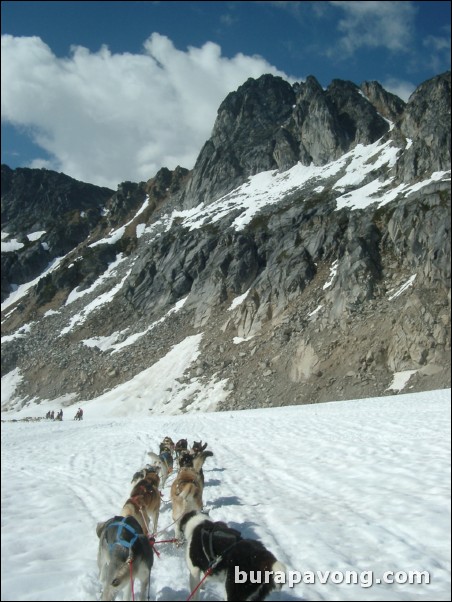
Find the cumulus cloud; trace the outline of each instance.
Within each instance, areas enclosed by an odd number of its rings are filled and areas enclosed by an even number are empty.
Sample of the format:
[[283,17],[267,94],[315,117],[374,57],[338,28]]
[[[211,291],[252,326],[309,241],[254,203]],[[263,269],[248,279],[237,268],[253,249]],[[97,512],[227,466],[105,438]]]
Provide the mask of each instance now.
[[341,35],[339,46],[346,56],[354,54],[359,48],[364,47],[372,48],[383,47],[391,51],[404,52],[408,51],[413,39],[414,21],[416,10],[413,2],[405,1],[384,2],[378,1],[330,1],[331,5],[343,11],[345,15],[338,23],[338,29]]
[[220,103],[230,91],[234,90],[248,78],[268,73],[290,79],[258,55],[248,56],[240,53],[232,58],[222,56],[221,47],[209,41],[199,48],[190,47],[185,51],[177,49],[169,38],[154,32],[145,42],[142,54],[113,54],[105,45],[97,53],[80,46],[72,47],[70,57],[58,58],[39,37],[17,37],[2,34],[2,120],[27,129],[34,141],[52,157],[51,163],[37,156],[33,164],[61,171],[79,180],[115,188],[123,180],[140,181],[149,179],[163,166],[173,169],[177,164],[191,169],[204,142],[209,138]]

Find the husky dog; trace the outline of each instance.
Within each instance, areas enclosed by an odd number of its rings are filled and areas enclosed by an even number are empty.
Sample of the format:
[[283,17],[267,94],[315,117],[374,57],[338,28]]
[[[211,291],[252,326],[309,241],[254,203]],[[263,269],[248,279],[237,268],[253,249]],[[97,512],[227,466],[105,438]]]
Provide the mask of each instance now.
[[202,441],[197,442],[195,440],[190,451],[192,455],[194,460],[193,465],[196,470],[201,470],[206,458],[214,455],[212,451],[206,450],[207,444],[206,442],[203,446]]
[[[123,600],[133,600],[132,594],[131,579],[139,579],[141,583],[141,591],[139,599],[143,601],[147,599],[147,591],[149,586],[150,574],[153,564],[153,550],[148,538],[144,533],[138,521],[132,516],[115,516],[108,520],[97,524],[96,532],[99,538],[98,559],[99,574],[102,585],[102,601],[114,601],[118,593],[125,590]],[[130,574],[130,564],[132,568],[132,578]]]
[[153,533],[157,533],[157,526],[159,515],[161,500],[159,485],[160,478],[157,472],[149,471],[144,479],[139,480],[134,486],[126,503],[123,508],[122,514],[126,517],[129,513],[136,518],[140,523],[145,533],[148,533],[149,521],[152,517],[153,525]]
[[157,528],[161,498],[159,490],[159,476],[157,471],[148,471],[144,479],[138,480],[132,490],[119,515],[97,525],[96,532],[99,538],[98,561],[101,582],[103,587],[102,600],[114,601],[119,591],[126,590],[125,600],[132,600],[130,569],[132,563],[132,577],[141,580],[141,600],[146,600],[151,570],[153,563],[153,551],[149,537],[149,519],[153,520],[154,534]]
[[160,452],[165,451],[169,451],[172,455],[175,449],[175,444],[173,440],[169,437],[167,435],[160,444]]
[[179,459],[181,453],[188,450],[188,440],[186,439],[179,439],[175,445],[175,449],[176,459]]
[[199,474],[194,468],[188,467],[184,467],[179,470],[178,474],[171,487],[172,516],[175,523],[175,537],[180,540],[179,520],[185,513],[194,510],[201,511],[203,507],[202,495],[203,493],[203,485]]
[[160,468],[161,482],[161,488],[163,488],[169,475],[173,470],[173,458],[172,453],[168,448],[160,451],[159,456],[153,452],[148,452],[148,456],[149,455],[153,461],[152,466]]
[[147,464],[143,469],[134,473],[131,483],[134,485],[139,481],[146,478],[149,473],[156,473],[158,474],[160,470],[160,467]]
[[214,455],[212,451],[206,450],[207,451],[202,451],[195,454],[194,453],[193,460],[193,466],[195,470],[202,471],[202,467],[207,457],[210,457]]
[[182,468],[186,467],[191,468],[193,468],[194,457],[190,452],[186,451],[181,451],[179,457],[179,467]]
[[[274,576],[275,572],[286,573],[286,567],[269,551],[259,541],[242,538],[240,532],[227,526],[224,522],[212,522],[204,512],[192,511],[184,515],[180,521],[179,526],[181,533],[187,542],[186,553],[186,560],[190,575],[190,591],[194,590],[201,580],[201,574],[211,568],[212,575],[224,582],[228,601],[247,601],[264,600],[273,590],[282,588],[280,584],[275,582]],[[198,600],[199,589],[191,599]],[[236,570],[240,571],[240,580],[236,578]]]
[[196,442],[198,441],[194,441],[191,449],[191,453],[196,454],[202,452],[206,449],[208,444],[206,442],[203,446],[202,441]]
[[202,467],[207,457],[213,456],[213,453],[210,451],[204,451],[199,453],[195,455],[186,451],[181,453],[179,457],[179,464],[180,468],[187,467],[192,468],[198,472],[203,486],[204,488],[204,475]]

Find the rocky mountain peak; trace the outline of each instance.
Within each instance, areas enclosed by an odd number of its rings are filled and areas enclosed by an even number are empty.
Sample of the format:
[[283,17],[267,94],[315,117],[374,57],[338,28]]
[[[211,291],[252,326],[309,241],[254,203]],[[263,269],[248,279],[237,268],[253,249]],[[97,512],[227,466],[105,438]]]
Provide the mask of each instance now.
[[19,168],[12,171],[8,166],[2,165],[2,189],[1,212],[2,224],[7,224],[16,233],[22,231],[27,232],[46,229],[54,220],[56,216],[68,215],[73,212],[90,211],[98,212],[100,207],[110,198],[114,191],[110,189],[80,182],[62,173],[44,169]]
[[255,80],[250,78],[235,92],[229,94],[220,106],[211,137],[204,146],[196,163],[183,200],[184,206],[190,208],[202,202],[210,203],[242,183],[251,175],[273,169],[283,171],[300,162],[305,165],[323,165],[337,158],[358,144],[371,144],[390,130],[388,120],[400,117],[404,103],[375,83],[364,84],[367,95],[353,82],[334,79],[325,91],[313,75],[309,75],[305,82],[292,85],[278,77],[265,75]]
[[378,81],[366,81],[361,84],[360,89],[376,109],[380,115],[395,123],[399,120],[407,104],[397,96],[385,90]]
[[169,196],[177,193],[181,190],[190,171],[182,167],[178,166],[172,171],[165,167],[161,168],[154,177],[148,180],[146,184],[146,190],[149,195],[157,201],[161,201]]
[[400,122],[400,132],[408,139],[409,144],[402,160],[398,165],[397,174],[402,181],[408,182],[432,172],[450,170],[451,126],[450,108],[451,104],[451,72],[449,71],[433,78],[420,85],[410,97]]
[[[170,358],[173,349],[184,349],[186,364],[171,386],[151,383],[161,405],[149,411],[164,411],[166,402],[182,411],[195,407],[200,391],[212,391],[218,409],[258,407],[382,395],[394,392],[393,380],[403,375],[414,391],[450,386],[450,72],[423,83],[406,104],[374,82],[354,83],[335,79],[325,90],[313,76],[294,85],[269,75],[248,81],[222,101],[211,137],[203,147],[193,170],[163,168],[144,183],[123,182],[115,192],[88,187],[47,170],[13,170],[2,166],[2,221],[8,236],[2,243],[2,374],[22,378],[7,408],[68,395],[68,404],[94,398],[144,375]],[[144,386],[140,401],[149,400]]]
[[295,101],[295,95],[291,85],[281,78],[270,75],[264,75],[257,79],[249,79],[235,92],[230,93],[220,105],[211,137],[203,147],[194,167],[192,176],[185,195],[184,206],[189,207],[195,206],[202,202],[210,202],[240,184],[250,175],[278,167],[273,153],[276,139],[281,124],[289,118]]

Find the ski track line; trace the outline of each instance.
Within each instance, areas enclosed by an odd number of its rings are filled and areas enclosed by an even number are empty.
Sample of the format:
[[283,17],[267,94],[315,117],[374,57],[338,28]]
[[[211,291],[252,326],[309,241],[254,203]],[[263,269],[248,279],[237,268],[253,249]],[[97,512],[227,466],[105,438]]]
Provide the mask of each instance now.
[[[244,537],[260,540],[280,560],[290,569],[296,568],[293,556],[288,551],[287,541],[291,542],[290,529],[288,524],[286,533],[275,533],[272,529],[272,522],[269,518],[269,513],[274,512],[279,515],[285,512],[284,508],[273,507],[271,500],[271,488],[268,482],[260,477],[262,464],[266,466],[266,475],[270,461],[275,452],[268,448],[253,449],[249,455],[243,454],[243,450],[237,451],[232,447],[226,444],[217,453],[220,463],[224,468],[221,477],[222,484],[218,489],[219,497],[211,502],[212,508],[210,515],[212,520],[225,520],[231,527],[239,529]],[[274,592],[266,599],[271,600],[300,600],[300,588],[296,587],[289,592],[288,588],[283,588],[282,592]],[[242,491],[251,489],[257,492],[250,500],[239,496]],[[277,476],[273,482],[280,488],[280,472],[276,470]],[[239,471],[226,468],[228,461],[231,466],[241,465]]]
[[[202,414],[99,422],[23,423],[14,424],[14,435],[2,427],[2,481],[9,486],[2,489],[2,505],[14,511],[14,522],[2,518],[2,546],[23,581],[21,600],[53,600],[46,583],[54,591],[60,568],[67,578],[67,600],[92,600],[101,597],[96,560],[98,541],[95,531],[96,523],[117,514],[130,493],[132,475],[148,463],[148,451],[158,452],[158,444],[166,436],[206,442],[215,456],[206,458],[204,502],[212,520],[222,520],[241,530],[243,535],[261,540],[290,570],[327,569],[383,570],[407,568],[394,564],[401,556],[416,568],[435,570],[435,579],[448,585],[448,565],[435,559],[443,557],[436,547],[446,539],[441,531],[443,523],[438,517],[446,514],[443,469],[451,462],[445,438],[433,436],[429,420],[449,420],[442,406],[437,408],[432,403],[411,416],[396,400],[380,403],[395,404],[389,421],[379,417],[381,405],[329,404],[327,416],[323,407],[308,406],[281,419],[278,411],[257,417],[245,410],[237,421],[233,414],[223,413],[220,431],[216,415]],[[367,589],[341,587],[336,590],[317,584],[285,587],[268,600],[314,600],[333,599],[351,600],[406,599],[427,600],[428,590],[378,587]],[[156,600],[187,600],[189,578],[184,549],[163,543],[158,549],[162,558],[155,557],[151,580],[151,597]],[[16,522],[33,534],[33,546],[39,546],[40,565],[32,564],[37,550],[25,551],[13,533]],[[175,472],[166,482],[158,529],[165,528],[172,523],[170,488]],[[203,600],[223,600],[224,585],[209,581],[199,597]],[[429,472],[425,470],[425,457],[436,458]],[[169,526],[162,539],[174,537],[174,526]],[[419,566],[423,558],[432,558],[431,566]],[[423,480],[415,478],[418,467]],[[301,542],[292,531],[302,533]],[[1,584],[9,585],[5,573]],[[13,503],[26,498],[27,504]]]

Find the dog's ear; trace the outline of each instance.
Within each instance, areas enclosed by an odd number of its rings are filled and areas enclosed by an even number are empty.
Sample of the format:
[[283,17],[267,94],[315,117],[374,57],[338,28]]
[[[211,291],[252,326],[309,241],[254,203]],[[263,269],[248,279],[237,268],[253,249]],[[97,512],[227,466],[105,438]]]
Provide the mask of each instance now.
[[149,465],[149,464],[145,466],[146,473],[154,473],[152,472],[159,474],[161,467],[160,465]]
[[148,452],[148,456],[150,456],[154,462],[153,466],[154,465],[160,465],[161,460],[160,459],[158,455],[153,452]]
[[103,521],[105,522],[101,522],[97,523],[96,529],[96,533],[99,538],[100,538],[105,527],[107,521]]
[[[204,451],[207,447],[208,444],[206,442],[205,444],[201,446],[201,451]],[[201,442],[202,444],[202,441]]]

